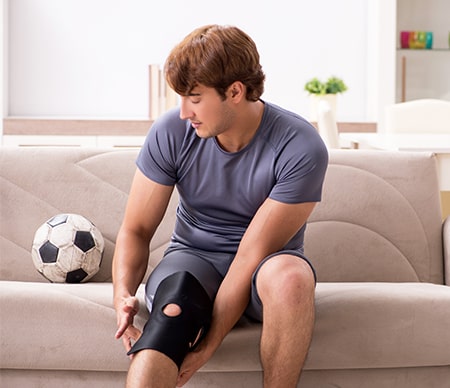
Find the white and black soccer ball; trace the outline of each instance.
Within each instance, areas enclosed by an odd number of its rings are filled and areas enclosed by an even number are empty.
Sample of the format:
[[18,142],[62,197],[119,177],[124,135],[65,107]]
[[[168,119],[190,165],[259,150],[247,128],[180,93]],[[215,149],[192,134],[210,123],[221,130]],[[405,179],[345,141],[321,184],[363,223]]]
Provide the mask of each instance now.
[[60,214],[53,217],[40,226],[35,233],[32,249],[32,256],[33,262],[37,270],[46,278],[52,282],[65,283],[73,283],[86,282],[91,278],[99,271],[102,259],[104,248],[104,239],[99,229],[91,222],[83,216],[76,214]]

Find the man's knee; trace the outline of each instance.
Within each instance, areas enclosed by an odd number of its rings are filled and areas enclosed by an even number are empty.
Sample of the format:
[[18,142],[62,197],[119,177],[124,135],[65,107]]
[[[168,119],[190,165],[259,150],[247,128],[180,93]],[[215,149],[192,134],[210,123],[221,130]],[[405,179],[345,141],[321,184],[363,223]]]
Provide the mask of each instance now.
[[188,272],[178,272],[162,280],[155,294],[150,318],[144,328],[142,335],[128,354],[132,354],[144,349],[151,349],[159,351],[173,360],[179,368],[187,353],[194,348],[200,338],[209,328],[212,312],[213,303],[204,289],[195,277]]
[[169,303],[171,304],[166,305],[163,310],[163,313],[169,317],[174,317],[179,316],[182,312],[181,307],[178,305],[174,303]]
[[315,275],[309,263],[297,256],[284,254],[276,256],[269,260],[260,268],[256,281],[259,296],[264,304],[264,299],[287,302],[291,300],[295,303],[304,298],[310,298],[314,295],[315,283]]

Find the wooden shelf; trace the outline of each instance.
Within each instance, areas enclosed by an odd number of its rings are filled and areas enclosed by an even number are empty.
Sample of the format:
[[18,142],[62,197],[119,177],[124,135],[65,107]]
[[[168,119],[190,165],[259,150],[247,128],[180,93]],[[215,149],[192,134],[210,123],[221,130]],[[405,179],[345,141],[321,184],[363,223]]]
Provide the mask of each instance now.
[[[373,122],[338,122],[337,125],[338,126],[338,130],[340,133],[357,132],[366,133],[377,132],[377,123]],[[312,122],[313,126],[314,125],[317,129],[318,127],[316,122]]]
[[[30,118],[11,117],[3,119],[3,135],[22,135],[35,136],[39,135],[58,136],[145,136],[154,121],[147,119],[138,119],[134,120],[130,119],[68,119],[38,118]],[[338,125],[339,132],[376,132],[377,128],[377,124],[372,122],[339,122]],[[312,124],[317,127],[317,123]]]
[[152,120],[146,119],[126,120],[128,119],[67,119],[41,118],[20,118],[11,117],[3,119],[3,135],[45,135],[56,136],[60,135],[75,136],[141,136],[146,135],[153,122]]

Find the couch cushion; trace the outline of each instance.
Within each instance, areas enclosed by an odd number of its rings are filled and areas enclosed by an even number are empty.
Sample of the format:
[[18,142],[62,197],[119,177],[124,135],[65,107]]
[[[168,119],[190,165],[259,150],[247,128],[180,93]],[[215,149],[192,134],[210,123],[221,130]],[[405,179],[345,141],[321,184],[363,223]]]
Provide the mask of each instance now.
[[[304,370],[359,369],[430,366],[450,366],[450,337],[448,332],[450,325],[450,287],[439,285],[420,283],[318,283],[316,295],[316,320],[312,343]],[[208,370],[229,371],[259,370],[257,350],[259,335],[254,326],[244,326],[234,329],[204,369]],[[239,358],[235,355],[238,346]]]
[[318,283],[316,296],[317,318],[313,340],[307,363],[308,369],[341,369],[382,368],[428,366],[450,366],[450,287],[426,283]]
[[[317,314],[313,339],[305,370],[330,369],[351,369],[450,365],[450,338],[447,331],[450,326],[450,287],[420,283],[393,284],[389,283],[318,283],[316,300]],[[112,287],[110,283],[90,283],[79,285],[8,282],[0,282],[0,308],[2,312],[2,329],[0,333],[0,366],[6,369],[22,369],[127,371],[128,361],[121,342],[114,339],[116,320],[112,302]],[[258,352],[261,326],[243,321],[228,335],[214,357],[203,367],[203,371],[261,371]],[[135,323],[141,328],[148,316],[143,303],[142,286],[139,293],[142,306]]]
[[127,360],[121,342],[115,340],[116,316],[112,303],[112,283],[60,284],[21,282],[0,282],[0,308],[2,312],[0,366],[5,369],[96,370],[127,370]]

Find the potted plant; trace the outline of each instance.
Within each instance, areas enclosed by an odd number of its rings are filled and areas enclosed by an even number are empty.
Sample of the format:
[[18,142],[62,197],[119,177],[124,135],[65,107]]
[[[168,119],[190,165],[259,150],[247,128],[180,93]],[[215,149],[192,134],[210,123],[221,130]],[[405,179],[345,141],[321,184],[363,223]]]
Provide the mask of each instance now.
[[310,114],[311,114],[310,121],[317,121],[317,104],[321,99],[325,99],[330,105],[335,117],[336,117],[336,94],[345,92],[348,89],[346,85],[343,80],[334,76],[330,76],[324,83],[315,77],[310,80],[305,84],[304,89],[310,94],[311,98]]

